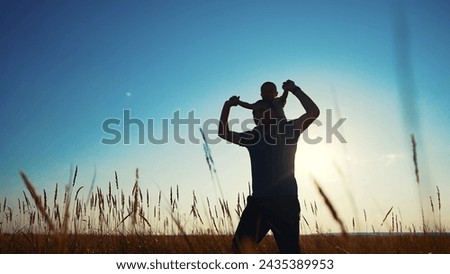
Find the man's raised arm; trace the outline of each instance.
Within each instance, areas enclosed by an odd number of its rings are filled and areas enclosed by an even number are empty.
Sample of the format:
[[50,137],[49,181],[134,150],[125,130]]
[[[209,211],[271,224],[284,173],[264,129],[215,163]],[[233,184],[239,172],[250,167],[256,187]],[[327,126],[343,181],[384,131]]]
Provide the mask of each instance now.
[[317,119],[320,114],[320,111],[317,105],[313,102],[311,98],[302,91],[300,87],[296,86],[294,82],[290,80],[283,83],[283,88],[292,92],[299,100],[306,112],[305,114],[294,120],[295,128],[300,129],[301,133],[302,132],[307,129],[312,122]]
[[221,114],[218,129],[218,136],[230,142],[237,144],[239,144],[240,140],[240,136],[237,132],[230,131],[229,126],[228,120],[231,107],[233,106],[237,106],[237,105],[239,101],[239,97],[235,96],[232,96],[231,98],[224,103]]

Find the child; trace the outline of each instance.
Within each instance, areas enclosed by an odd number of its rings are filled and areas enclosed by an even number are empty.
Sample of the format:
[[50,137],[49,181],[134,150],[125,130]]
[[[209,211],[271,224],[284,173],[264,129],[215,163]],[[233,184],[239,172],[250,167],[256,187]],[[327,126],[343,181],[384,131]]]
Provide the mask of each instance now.
[[262,99],[252,104],[239,100],[238,105],[244,108],[249,109],[254,111],[258,103],[259,102],[263,101],[272,103],[275,109],[279,114],[282,118],[286,118],[283,109],[286,103],[287,98],[288,94],[288,90],[284,89],[285,83],[283,83],[283,87],[284,91],[281,97],[277,97],[278,93],[277,88],[275,84],[271,82],[265,82],[261,87],[261,91],[260,96],[261,94]]

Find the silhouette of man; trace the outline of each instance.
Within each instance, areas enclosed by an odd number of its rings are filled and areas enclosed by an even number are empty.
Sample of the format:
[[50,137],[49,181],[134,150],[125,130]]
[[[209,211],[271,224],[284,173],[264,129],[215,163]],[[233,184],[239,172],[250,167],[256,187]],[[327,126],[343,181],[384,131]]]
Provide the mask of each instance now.
[[[256,126],[253,130],[239,133],[229,130],[228,120],[231,107],[238,106],[239,97],[233,96],[223,104],[218,133],[221,138],[247,148],[251,159],[252,183],[253,193],[247,199],[247,204],[244,210],[232,241],[233,251],[237,253],[250,253],[256,251],[256,246],[271,229],[280,253],[300,253],[299,236],[299,229],[300,207],[297,195],[298,188],[294,173],[294,166],[297,143],[300,135],[319,115],[320,111],[316,104],[291,80],[287,80],[283,85],[283,89],[289,91],[298,98],[306,113],[296,119],[288,121],[279,113],[278,109],[270,102],[262,100],[258,101],[253,108],[253,114]],[[267,81],[261,87],[261,91],[277,93],[276,84]]]

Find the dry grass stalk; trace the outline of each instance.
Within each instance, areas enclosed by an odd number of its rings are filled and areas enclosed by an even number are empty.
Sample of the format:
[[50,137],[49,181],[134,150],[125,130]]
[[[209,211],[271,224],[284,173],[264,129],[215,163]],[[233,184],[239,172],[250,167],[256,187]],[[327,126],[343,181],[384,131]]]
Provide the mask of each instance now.
[[30,203],[28,198],[24,190],[23,192],[24,198],[27,205],[28,209],[30,208]]
[[71,185],[66,185],[65,190],[64,202],[65,206],[63,222],[62,229],[62,235],[66,235],[68,231],[69,227],[70,211],[71,197],[73,188],[76,182],[76,180],[78,172],[78,165],[76,165],[74,174]]
[[118,176],[116,171],[113,173],[115,173],[115,177],[116,189],[119,190]]
[[45,189],[43,190],[44,194],[44,208],[47,209],[47,195]]
[[134,200],[132,212],[132,221],[133,225],[135,225],[137,221],[136,216],[138,209],[138,202],[139,188],[138,184],[139,178],[138,169],[136,169],[136,177],[135,184],[133,188]]
[[80,186],[76,192],[76,194],[74,200],[77,200],[78,195],[81,189],[85,187],[84,186]]
[[441,200],[440,191],[438,186],[436,186],[437,192],[438,204],[438,208],[440,212],[441,209]]
[[71,191],[71,186],[67,186],[66,184],[65,196],[68,199],[65,199],[65,206],[63,222],[63,234],[66,234],[68,230],[68,226],[70,215],[69,211],[70,207]]
[[306,218],[302,215],[302,219],[305,221],[306,225],[310,228],[310,226]]
[[73,179],[72,186],[73,188],[74,186],[75,185],[78,172],[78,167],[76,164],[76,166]]
[[139,215],[143,220],[149,227],[151,230],[151,224],[150,223],[145,217],[143,213],[139,213]]
[[434,212],[434,206],[433,201],[431,196],[429,196],[430,203],[432,211],[433,214]]
[[420,186],[420,181],[418,165],[417,156],[417,145],[416,143],[414,134],[411,134],[411,139],[413,151],[413,159],[415,170],[415,175],[417,184],[419,188],[419,197],[421,209],[422,219],[423,228],[423,232],[426,233],[427,229],[427,227],[425,222],[425,218],[423,206],[422,197]]
[[170,204],[172,207],[173,203],[173,198],[172,187],[170,187],[170,196],[169,194],[170,200]]
[[56,207],[57,203],[58,189],[58,184],[56,184],[54,195],[54,207]]
[[[21,204],[20,199],[18,199],[19,211],[19,213],[22,213]],[[0,213],[1,211],[1,205],[0,207]]]
[[391,212],[393,208],[393,205],[388,211],[385,216],[380,226],[383,226],[384,223],[387,218]]
[[60,214],[59,205],[56,206],[55,215],[55,219],[58,220],[59,228],[63,227],[62,226]]
[[439,231],[441,232],[443,231],[442,228],[441,211],[441,200],[440,191],[438,186],[436,186],[437,192],[438,205],[439,215]]
[[413,151],[413,160],[415,168],[415,172],[416,180],[417,184],[420,184],[419,171],[418,167],[417,154],[416,147],[416,143],[415,139],[414,134],[411,134],[411,139]]
[[48,226],[50,231],[52,231],[55,229],[54,225],[46,211],[43,205],[40,197],[36,192],[32,184],[27,177],[24,172],[21,171],[20,174],[22,178],[34,201],[40,213],[41,213],[45,220]]
[[322,188],[320,186],[318,182],[314,179],[315,184],[326,205],[332,214],[333,217],[336,222],[338,222],[339,226],[340,226],[341,232],[344,236],[347,236],[347,233],[343,222],[340,217],[339,217],[337,212],[332,204],[330,200],[324,192]]

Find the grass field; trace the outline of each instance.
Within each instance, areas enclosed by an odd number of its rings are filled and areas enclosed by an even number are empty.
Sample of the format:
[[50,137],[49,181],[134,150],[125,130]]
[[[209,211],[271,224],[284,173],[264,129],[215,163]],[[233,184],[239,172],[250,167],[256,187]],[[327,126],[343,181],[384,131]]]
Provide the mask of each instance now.
[[[159,191],[156,198],[150,199],[149,190],[142,189],[139,185],[139,173],[136,169],[135,183],[131,195],[125,195],[115,172],[115,182],[109,183],[107,191],[91,186],[86,199],[79,195],[84,186],[76,186],[76,180],[79,168],[75,168],[71,181],[64,190],[57,184],[51,192],[38,193],[24,172],[20,173],[28,191],[23,191],[23,197],[12,203],[6,196],[0,206],[0,253],[132,253],[152,253],[156,254],[177,253],[209,253],[216,254],[231,253],[231,238],[242,211],[246,205],[245,193],[238,194],[235,202],[231,203],[223,198],[207,199],[201,205],[194,190],[188,199],[192,201],[188,208],[179,206],[181,193],[178,186],[171,187],[168,196]],[[391,206],[382,220],[376,220],[377,225],[369,224],[364,210],[364,233],[359,233],[353,216],[352,221],[352,230],[347,227],[317,181],[317,188],[324,201],[325,209],[329,211],[340,228],[340,233],[322,232],[318,211],[317,203],[302,201],[301,236],[301,252],[318,254],[327,253],[361,253],[365,254],[380,253],[450,253],[450,236],[445,225],[441,224],[441,195],[438,186],[435,206],[430,198],[434,224],[430,225],[426,224],[422,202],[422,225],[404,224]],[[269,234],[258,246],[254,252],[263,253],[276,253],[277,249],[273,237]],[[414,138],[412,138],[416,175],[418,175]]]
[[[91,254],[141,254],[145,253],[156,254],[170,254],[174,253],[183,254],[187,253],[212,254],[225,254],[232,253],[231,246],[231,235],[193,235],[185,236],[181,235],[173,236],[139,235],[93,235],[85,234],[77,235],[73,234],[67,235],[45,235],[20,233],[22,234],[6,234],[0,235],[0,253],[47,253],[51,254],[60,253]],[[387,235],[381,234],[351,235],[345,236],[330,234],[319,234],[315,235],[305,235],[301,237],[302,252],[309,254],[395,254],[437,254],[450,253],[450,235],[446,234],[395,234]],[[277,253],[276,245],[272,236],[267,236],[258,247],[258,253]]]
[[[103,191],[99,188],[92,192],[88,201],[84,201],[78,194],[82,187],[72,191],[76,181],[76,169],[71,186],[62,191],[56,186],[51,199],[45,190],[42,195],[37,193],[25,174],[22,175],[29,194],[23,191],[23,199],[20,198],[14,211],[5,197],[0,208],[0,253],[92,253],[96,254],[109,253],[129,254],[142,253],[162,254],[181,253],[191,253],[224,254],[231,253],[231,238],[239,216],[245,206],[245,194],[238,195],[237,202],[232,205],[228,202],[219,198],[216,202],[206,198],[207,208],[199,209],[199,204],[195,192],[192,193],[192,201],[189,214],[179,207],[180,195],[178,187],[171,188],[166,198],[160,191],[155,199],[151,202],[149,192],[139,188],[138,173],[132,195],[125,196],[124,191],[119,188],[119,183],[110,184],[107,191]],[[302,214],[301,227],[301,247],[303,253],[323,254],[344,253],[356,254],[391,253],[450,253],[450,235],[445,227],[435,223],[433,229],[419,226],[408,226],[399,222],[391,207],[376,230],[373,225],[365,224],[366,228],[371,227],[372,232],[364,233],[355,233],[355,226],[352,232],[343,224],[341,233],[322,232],[316,218],[319,210],[315,203],[303,201],[305,214]],[[268,235],[258,246],[257,253],[278,253],[273,236]],[[440,217],[440,203],[436,207]],[[377,232],[382,226],[386,232]]]

